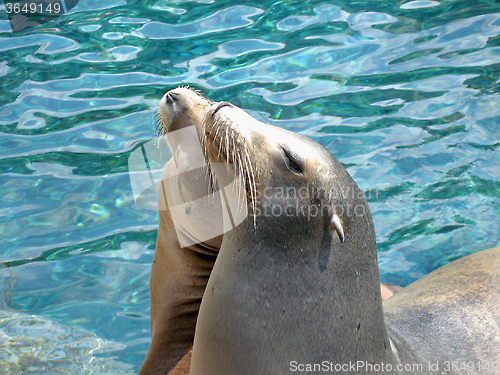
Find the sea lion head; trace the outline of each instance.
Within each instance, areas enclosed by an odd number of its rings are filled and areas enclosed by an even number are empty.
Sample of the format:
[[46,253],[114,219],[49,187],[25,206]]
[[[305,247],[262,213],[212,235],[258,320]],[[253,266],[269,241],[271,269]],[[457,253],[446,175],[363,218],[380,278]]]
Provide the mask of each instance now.
[[[302,230],[304,239],[314,232],[321,237],[324,231],[332,232],[334,243],[343,243],[349,236],[349,228],[357,228],[356,238],[362,235],[366,236],[374,247],[375,239],[370,211],[363,194],[345,169],[328,150],[312,139],[271,125],[260,122],[238,107],[228,102],[212,103],[205,115],[200,138],[208,163],[226,164],[233,177],[241,180],[245,190],[249,216],[253,216],[255,230],[264,230],[281,226],[297,228],[298,236]],[[360,228],[366,228],[364,235]]]
[[[201,125],[203,117],[213,103],[201,95],[201,93],[187,87],[180,87],[169,91],[163,96],[159,103],[155,116],[155,121],[157,125],[157,132],[159,136],[164,136],[174,131],[193,125]],[[169,144],[170,148],[173,146]]]

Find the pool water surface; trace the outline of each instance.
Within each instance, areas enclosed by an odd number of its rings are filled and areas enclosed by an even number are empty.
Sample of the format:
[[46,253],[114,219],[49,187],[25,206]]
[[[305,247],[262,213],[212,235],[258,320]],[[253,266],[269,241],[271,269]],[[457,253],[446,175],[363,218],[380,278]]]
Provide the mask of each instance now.
[[5,6],[0,6],[0,176],[0,374],[135,374],[150,344],[149,299],[149,275],[158,226],[156,211],[136,204],[129,174],[129,156],[155,138],[153,116],[159,100],[166,91],[185,84],[197,89],[213,101],[230,101],[261,121],[309,136],[324,145],[347,169],[366,196],[375,222],[381,281],[404,286],[448,262],[480,250],[500,245],[499,217],[500,211],[500,3],[495,1],[245,1],[240,6],[231,1],[166,1],[84,0],[56,19],[33,28],[12,32]]

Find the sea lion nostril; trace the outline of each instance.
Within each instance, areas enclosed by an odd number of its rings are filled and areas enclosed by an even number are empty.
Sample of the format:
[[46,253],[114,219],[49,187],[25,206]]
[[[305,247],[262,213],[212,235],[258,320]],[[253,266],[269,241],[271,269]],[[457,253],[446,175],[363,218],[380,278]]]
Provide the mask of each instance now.
[[180,97],[180,94],[176,92],[170,91],[166,94],[166,100],[167,104],[171,104],[170,105],[174,104],[174,102],[179,101]]

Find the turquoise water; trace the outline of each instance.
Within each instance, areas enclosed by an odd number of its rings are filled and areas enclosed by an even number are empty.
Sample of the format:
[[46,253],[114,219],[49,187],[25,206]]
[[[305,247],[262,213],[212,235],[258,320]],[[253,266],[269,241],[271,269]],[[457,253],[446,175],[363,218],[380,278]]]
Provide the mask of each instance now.
[[154,137],[153,113],[161,96],[168,90],[184,84],[198,89],[213,100],[229,100],[260,120],[310,136],[324,145],[344,164],[368,198],[376,226],[381,280],[404,286],[456,258],[500,244],[498,218],[500,214],[500,3],[493,1],[248,1],[239,6],[229,1],[82,1],[67,14],[35,28],[13,33],[2,5],[0,29],[0,368],[1,374],[128,374],[137,371],[149,345],[149,273],[157,231],[157,213],[136,205],[128,172],[128,156]]

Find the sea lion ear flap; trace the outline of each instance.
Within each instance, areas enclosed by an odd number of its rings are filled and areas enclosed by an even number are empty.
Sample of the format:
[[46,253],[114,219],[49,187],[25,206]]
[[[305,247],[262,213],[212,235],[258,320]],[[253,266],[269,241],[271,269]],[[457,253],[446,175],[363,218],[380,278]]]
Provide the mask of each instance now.
[[337,214],[334,213],[331,218],[329,226],[330,230],[335,230],[337,233],[342,244],[344,241],[344,233],[341,221]]

